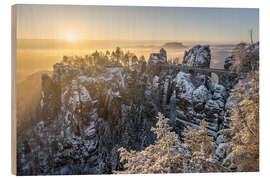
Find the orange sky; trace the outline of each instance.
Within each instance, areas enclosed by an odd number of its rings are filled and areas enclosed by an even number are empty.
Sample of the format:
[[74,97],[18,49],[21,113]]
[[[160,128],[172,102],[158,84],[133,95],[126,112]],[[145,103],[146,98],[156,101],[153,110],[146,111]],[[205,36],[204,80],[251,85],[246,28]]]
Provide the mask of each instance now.
[[167,40],[197,42],[203,41],[210,42],[223,42],[227,43],[243,41],[249,41],[248,30],[252,28],[254,32],[254,41],[259,39],[259,9],[236,9],[198,8],[180,8],[158,7],[126,7],[104,6],[74,6],[52,5],[17,5],[17,37],[20,39],[65,39],[71,42],[82,39],[83,40]]

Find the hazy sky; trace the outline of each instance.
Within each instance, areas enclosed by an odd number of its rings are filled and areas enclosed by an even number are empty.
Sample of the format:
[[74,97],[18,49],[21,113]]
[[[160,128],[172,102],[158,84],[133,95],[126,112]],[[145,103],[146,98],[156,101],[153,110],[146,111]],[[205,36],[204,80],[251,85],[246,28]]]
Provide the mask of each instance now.
[[64,6],[30,5],[19,5],[17,8],[18,38],[41,39],[64,39],[68,36],[73,35],[80,39],[95,40],[166,40],[200,42],[230,42],[249,41],[248,30],[252,28],[254,32],[254,39],[258,41],[259,35],[259,9],[240,9],[210,8],[183,8],[161,7],[124,7],[102,6]]

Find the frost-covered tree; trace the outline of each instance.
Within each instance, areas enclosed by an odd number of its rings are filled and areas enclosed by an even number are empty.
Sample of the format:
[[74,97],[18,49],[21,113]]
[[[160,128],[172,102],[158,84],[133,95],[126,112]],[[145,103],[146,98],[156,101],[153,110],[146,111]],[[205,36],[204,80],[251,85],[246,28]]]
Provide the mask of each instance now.
[[181,142],[178,135],[170,130],[172,129],[168,124],[168,119],[164,117],[160,112],[158,115],[158,121],[156,125],[158,127],[150,129],[158,136],[155,143],[149,146],[142,151],[138,152],[131,150],[129,153],[125,148],[121,148],[118,150],[120,154],[120,162],[124,163],[125,171],[118,171],[114,173],[183,173],[187,172],[191,173],[196,172],[226,172],[230,170],[223,166],[222,167],[221,163],[212,158],[212,153],[214,149],[215,145],[212,137],[208,136],[208,131],[206,127],[206,122],[202,121],[199,131],[192,128],[187,128],[184,132],[185,137],[184,139],[184,143]]
[[201,125],[199,130],[194,129],[190,127],[184,130],[184,143],[181,142],[178,135],[170,130],[172,129],[168,124],[168,119],[164,117],[160,112],[158,115],[158,121],[156,125],[158,127],[150,129],[158,136],[156,142],[149,146],[142,151],[137,152],[133,150],[129,152],[123,147],[118,150],[120,154],[120,162],[124,163],[125,171],[117,171],[113,173],[125,173],[129,174],[142,173],[183,173],[206,172],[227,172],[231,170],[221,165],[221,163],[216,160],[212,157],[215,144],[212,137],[208,136],[208,131],[206,127],[206,122],[202,120]]
[[124,163],[125,171],[118,171],[114,173],[126,173],[130,174],[137,173],[174,173],[183,172],[184,158],[185,154],[185,149],[180,142],[179,137],[175,132],[171,132],[171,128],[168,124],[168,119],[164,117],[160,112],[158,115],[158,121],[156,125],[158,127],[150,129],[158,136],[156,142],[149,146],[142,151],[138,152],[131,150],[129,153],[125,148],[121,148],[118,150],[120,154],[120,162]]
[[200,129],[198,130],[191,128],[193,127],[188,127],[183,131],[185,145],[189,148],[191,157],[186,160],[186,164],[185,165],[188,172],[226,172],[230,170],[226,168],[213,158],[213,153],[215,149],[215,144],[213,138],[214,137],[208,136],[208,131],[206,127],[207,123],[203,120],[200,124]]

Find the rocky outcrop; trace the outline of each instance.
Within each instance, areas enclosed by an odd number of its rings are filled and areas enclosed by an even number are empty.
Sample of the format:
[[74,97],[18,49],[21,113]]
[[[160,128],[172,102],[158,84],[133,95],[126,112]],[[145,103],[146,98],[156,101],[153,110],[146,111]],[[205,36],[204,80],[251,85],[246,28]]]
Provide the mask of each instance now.
[[50,121],[53,120],[57,115],[57,111],[58,113],[59,107],[58,90],[53,81],[48,75],[48,74],[44,73],[46,74],[42,74],[42,80],[41,99],[40,103],[41,109],[41,111],[42,115],[46,116],[46,119],[43,120],[46,120]]
[[184,64],[188,66],[202,67],[206,67],[209,68],[211,59],[211,54],[210,47],[207,45],[202,45],[204,46],[198,45],[197,45],[192,48],[184,53],[183,64]]
[[[216,138],[218,130],[224,126],[225,103],[228,96],[226,88],[219,84],[215,85],[210,76],[198,73],[193,74],[161,69],[154,65],[161,63],[167,63],[167,55],[165,50],[161,48],[160,53],[151,53],[148,63],[144,62],[128,67],[117,67],[95,66],[81,68],[60,64],[54,65],[53,77],[42,75],[42,89],[41,112],[39,118],[33,128],[29,129],[24,137],[18,141],[17,149],[18,153],[18,174],[22,175],[33,174],[92,174],[111,173],[115,170],[122,170],[122,165],[119,161],[118,148],[123,147],[129,150],[141,150],[154,142],[155,137],[150,130],[155,124],[157,113],[162,112],[165,116],[170,118],[170,124],[176,132],[180,133],[185,126],[199,127],[201,121],[206,119],[209,135]],[[184,58],[184,63],[189,66],[204,67],[209,67],[211,58],[209,46],[202,46],[198,45],[186,52]]]
[[[184,125],[191,126],[198,129],[200,124],[201,120],[207,120],[207,126],[209,130],[209,134],[215,137],[218,130],[222,127],[223,119],[225,104],[225,100],[227,96],[226,90],[223,86],[218,84],[212,89],[205,82],[212,80],[208,77],[204,77],[208,80],[206,81],[195,85],[192,81],[193,78],[200,78],[196,76],[192,78],[190,74],[179,72],[175,78],[176,86],[175,85],[176,93],[176,121],[179,127]],[[205,75],[199,75],[202,76],[207,76]]]
[[154,63],[152,64],[161,63],[167,63],[167,54],[164,48],[161,48],[159,53],[154,53],[150,54],[149,61],[149,63]]
[[[144,94],[148,91],[152,91],[153,86],[146,77],[145,72],[145,63],[139,63],[137,66],[123,68],[119,67],[114,68],[98,67],[86,70],[58,64],[54,65],[54,72],[52,78],[45,74],[42,77],[42,93],[40,118],[37,123],[34,130],[30,129],[18,145],[18,174],[87,174],[110,173],[114,170],[118,170],[122,167],[119,163],[117,148],[122,147],[138,150],[143,148],[154,142],[154,137],[150,130],[155,124],[155,115],[158,111],[151,97],[145,102]],[[147,81],[151,84],[146,88]]]

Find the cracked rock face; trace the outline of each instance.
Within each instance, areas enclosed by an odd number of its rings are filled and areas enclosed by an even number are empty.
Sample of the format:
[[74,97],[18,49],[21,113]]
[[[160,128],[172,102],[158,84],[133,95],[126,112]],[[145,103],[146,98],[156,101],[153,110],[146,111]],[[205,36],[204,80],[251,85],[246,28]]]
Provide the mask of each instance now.
[[[22,175],[41,174],[96,174],[111,173],[115,170],[121,170],[123,167],[119,160],[118,148],[124,147],[130,150],[141,150],[153,143],[155,139],[154,134],[150,132],[151,127],[155,126],[157,113],[161,112],[170,119],[170,124],[176,132],[180,133],[185,126],[199,127],[201,120],[206,120],[209,135],[216,137],[217,131],[223,127],[226,100],[228,95],[225,87],[219,84],[215,85],[210,76],[202,74],[193,74],[155,68],[154,64],[167,62],[167,55],[165,50],[161,48],[160,53],[151,54],[149,62],[140,62],[136,65],[128,67],[115,67],[109,68],[100,66],[96,66],[82,69],[59,64],[54,65],[53,77],[42,75],[42,88],[41,111],[36,122],[32,126],[18,142],[17,146],[18,156],[18,174]],[[190,66],[209,67],[211,58],[210,47],[197,45],[186,52],[184,58],[184,63]]]

